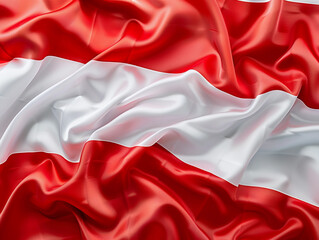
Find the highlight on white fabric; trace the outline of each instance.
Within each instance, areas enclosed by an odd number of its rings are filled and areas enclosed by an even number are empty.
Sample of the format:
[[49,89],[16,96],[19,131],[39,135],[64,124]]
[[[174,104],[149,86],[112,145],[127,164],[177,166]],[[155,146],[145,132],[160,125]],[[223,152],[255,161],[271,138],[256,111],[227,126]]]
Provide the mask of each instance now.
[[0,68],[0,79],[6,79],[0,82],[0,103],[3,107],[0,111],[0,162],[3,163],[12,153],[41,151],[59,154],[70,161],[77,162],[84,144],[90,140],[100,140],[113,142],[126,146],[150,146],[158,143],[184,162],[212,173],[236,185],[241,184],[271,188],[319,206],[317,191],[313,191],[319,172],[318,135],[319,111],[308,108],[294,96],[282,91],[273,91],[260,95],[254,99],[242,99],[221,91],[208,83],[206,79],[194,70],[179,74],[171,74],[154,71],[128,64],[92,61],[86,64],[79,63],[55,57],[48,57],[41,61],[22,59],[17,59]]
[[[308,4],[319,5],[319,0],[285,0],[283,1],[298,3],[304,4]],[[273,1],[276,1],[274,0],[237,0],[242,2],[259,3],[265,3]]]

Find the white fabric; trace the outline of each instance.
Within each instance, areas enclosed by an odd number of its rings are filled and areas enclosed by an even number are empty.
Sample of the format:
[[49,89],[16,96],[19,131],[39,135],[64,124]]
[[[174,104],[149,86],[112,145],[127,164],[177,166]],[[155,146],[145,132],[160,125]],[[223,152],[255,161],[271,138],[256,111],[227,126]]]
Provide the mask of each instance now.
[[298,98],[292,109],[255,154],[248,167],[245,172],[244,176],[240,183],[244,185],[255,186],[260,186],[276,190],[281,192],[303,200],[309,203],[319,206],[319,191],[318,187],[319,177],[319,110],[309,108],[302,103]]
[[310,4],[319,5],[319,0],[287,0],[285,1],[299,3]]
[[[306,4],[310,4],[319,5],[319,0],[283,0],[289,2],[301,3]],[[276,0],[238,0],[244,2],[260,3],[264,3],[272,1],[278,1]]]
[[294,96],[281,91],[273,91],[260,95],[255,99],[243,99],[232,96],[213,87],[197,72],[193,70],[180,74],[171,74],[158,72],[127,64],[94,61],[84,64],[54,57],[48,57],[41,61],[22,59],[16,59],[0,69],[0,124],[0,162],[5,162],[11,153],[42,151],[60,154],[70,161],[77,162],[84,143],[90,140],[101,140],[114,142],[126,146],[149,146],[158,143],[180,159],[185,162],[210,172],[236,185],[241,184],[271,188],[319,206],[318,193],[315,189],[319,174],[319,146],[318,135],[319,111],[308,108]]
[[272,1],[270,0],[237,0],[241,2],[245,2],[260,3],[264,3]]

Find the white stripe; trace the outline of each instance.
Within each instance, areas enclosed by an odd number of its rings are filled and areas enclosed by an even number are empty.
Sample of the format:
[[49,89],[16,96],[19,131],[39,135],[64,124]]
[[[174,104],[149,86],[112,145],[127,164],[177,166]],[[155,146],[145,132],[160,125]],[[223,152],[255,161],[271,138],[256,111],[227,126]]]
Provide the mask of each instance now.
[[272,134],[256,153],[245,172],[241,184],[252,186],[260,186],[276,190],[281,192],[303,200],[309,203],[319,206],[319,190],[317,186],[319,179],[319,110],[306,107],[300,100],[297,100],[290,112],[274,131]]
[[270,0],[239,0],[237,1],[244,2],[259,3],[266,3],[272,1]]
[[236,185],[241,184],[271,188],[299,198],[313,204],[318,205],[315,181],[319,173],[318,131],[319,111],[308,108],[292,95],[281,91],[273,91],[260,95],[255,99],[243,99],[232,96],[213,87],[197,72],[193,70],[180,74],[171,74],[158,72],[127,64],[92,61],[85,65],[80,63],[53,57],[49,57],[42,61],[19,59],[9,63],[0,70],[0,79],[6,79],[0,82],[1,107],[0,152],[0,161],[4,162],[10,154],[18,152],[43,151],[60,154],[70,161],[78,161],[80,152],[85,142],[89,140],[101,140],[114,142],[126,146],[149,146],[158,143],[183,161],[212,173]]
[[319,5],[319,0],[285,0],[288,2],[302,3],[307,4]]
[[[319,0],[286,0],[284,1],[298,3],[308,4],[319,5]],[[242,2],[259,3],[266,3],[272,1],[278,1],[276,0],[237,0]]]

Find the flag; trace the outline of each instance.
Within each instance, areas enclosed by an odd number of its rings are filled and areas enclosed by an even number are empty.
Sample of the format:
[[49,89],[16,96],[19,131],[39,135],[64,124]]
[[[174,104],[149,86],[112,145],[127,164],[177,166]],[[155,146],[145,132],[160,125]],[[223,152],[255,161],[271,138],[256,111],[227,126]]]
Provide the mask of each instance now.
[[319,239],[319,94],[319,2],[315,0],[253,0],[249,1],[229,0],[60,0],[0,1],[0,239],[152,239]]

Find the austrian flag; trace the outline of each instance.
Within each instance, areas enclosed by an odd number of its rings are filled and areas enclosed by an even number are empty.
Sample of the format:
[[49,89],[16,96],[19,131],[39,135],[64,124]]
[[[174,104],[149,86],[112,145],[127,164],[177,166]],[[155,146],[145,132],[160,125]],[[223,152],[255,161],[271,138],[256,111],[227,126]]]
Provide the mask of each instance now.
[[95,240],[269,240],[319,240],[319,0],[31,0],[0,0],[0,240],[13,240],[90,239]]

